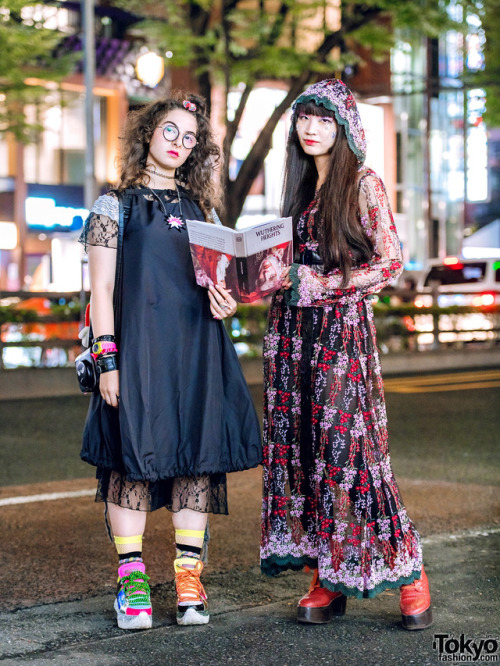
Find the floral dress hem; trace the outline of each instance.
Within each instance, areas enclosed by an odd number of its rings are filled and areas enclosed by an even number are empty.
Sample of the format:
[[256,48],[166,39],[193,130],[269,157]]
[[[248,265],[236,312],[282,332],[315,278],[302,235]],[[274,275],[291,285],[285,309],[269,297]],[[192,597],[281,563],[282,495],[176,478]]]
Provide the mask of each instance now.
[[[389,589],[397,589],[404,585],[408,585],[421,578],[421,568],[409,575],[400,577],[396,580],[392,581],[387,580],[377,584],[374,588],[361,590],[356,587],[349,587],[342,583],[333,583],[326,579],[319,577],[320,586],[334,592],[340,592],[346,596],[359,599],[364,598],[373,598],[382,592]],[[262,573],[270,577],[276,577],[281,573],[287,570],[299,571],[306,567],[313,569],[317,568],[318,563],[316,559],[309,557],[299,557],[287,556],[283,557],[271,556],[265,560],[261,560],[261,569]]]

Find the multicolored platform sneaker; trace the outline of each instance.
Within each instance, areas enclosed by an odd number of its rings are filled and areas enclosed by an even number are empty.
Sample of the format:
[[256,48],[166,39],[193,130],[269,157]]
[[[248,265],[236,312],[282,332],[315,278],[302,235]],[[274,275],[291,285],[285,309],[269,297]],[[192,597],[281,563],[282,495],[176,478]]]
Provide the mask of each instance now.
[[187,557],[174,560],[175,578],[176,590],[178,599],[177,616],[177,624],[184,626],[207,624],[210,618],[207,608],[207,597],[203,586],[200,580],[200,576],[203,569],[203,562]]
[[145,566],[141,561],[123,563],[118,569],[118,590],[114,605],[117,616],[117,623],[119,628],[128,630],[139,629],[149,629],[152,625],[152,609],[150,597],[149,577],[145,573]]

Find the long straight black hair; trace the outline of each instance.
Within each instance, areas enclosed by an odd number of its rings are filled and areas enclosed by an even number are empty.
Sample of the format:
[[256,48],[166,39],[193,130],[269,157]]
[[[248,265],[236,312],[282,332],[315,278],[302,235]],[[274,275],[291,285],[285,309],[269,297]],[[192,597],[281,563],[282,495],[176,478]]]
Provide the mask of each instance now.
[[[337,123],[337,134],[331,152],[329,168],[325,181],[319,192],[318,206],[316,224],[320,223],[319,230],[319,253],[323,260],[326,273],[339,267],[343,275],[342,286],[346,286],[353,267],[366,262],[372,258],[374,251],[374,245],[363,229],[358,216],[358,159],[349,146],[343,125]],[[300,145],[296,129],[296,119],[302,114],[336,118],[333,112],[312,102],[297,105],[293,118],[293,124],[287,147],[284,182],[282,194],[282,215],[292,216],[295,230],[300,217],[314,197],[318,174],[313,157],[306,155]]]

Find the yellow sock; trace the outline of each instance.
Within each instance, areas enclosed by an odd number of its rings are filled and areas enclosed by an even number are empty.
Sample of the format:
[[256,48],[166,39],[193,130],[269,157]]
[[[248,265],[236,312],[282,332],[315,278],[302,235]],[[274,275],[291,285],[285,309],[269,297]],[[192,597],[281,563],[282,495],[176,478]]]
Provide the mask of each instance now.
[[118,536],[114,535],[114,541],[117,552],[119,556],[125,555],[131,553],[139,553],[138,557],[140,557],[142,550],[143,535],[125,536]]
[[200,559],[205,535],[205,530],[198,530],[176,529],[175,532],[176,559],[183,561],[182,566],[186,566],[188,568],[193,568],[196,566],[196,562]]

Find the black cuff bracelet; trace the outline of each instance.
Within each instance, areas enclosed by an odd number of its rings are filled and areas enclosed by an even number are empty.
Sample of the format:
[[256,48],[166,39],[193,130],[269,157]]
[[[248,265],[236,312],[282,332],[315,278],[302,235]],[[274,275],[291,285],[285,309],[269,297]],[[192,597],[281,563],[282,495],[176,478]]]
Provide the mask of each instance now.
[[118,370],[118,357],[116,353],[112,355],[102,356],[98,357],[96,361],[97,365],[97,370],[99,374],[100,374],[116,370]]
[[93,339],[93,343],[101,341],[102,342],[106,341],[109,342],[116,342],[116,339],[114,335],[108,334],[110,335],[102,335],[97,337]]

